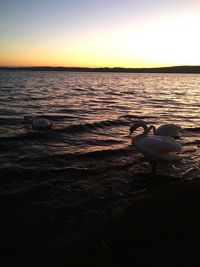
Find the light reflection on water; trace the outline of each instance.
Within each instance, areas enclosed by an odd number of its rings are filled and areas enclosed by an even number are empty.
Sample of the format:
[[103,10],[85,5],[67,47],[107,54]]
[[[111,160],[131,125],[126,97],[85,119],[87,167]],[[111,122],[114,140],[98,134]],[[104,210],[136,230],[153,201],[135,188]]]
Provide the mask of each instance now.
[[[139,115],[143,116],[150,115],[158,117],[157,122],[162,122],[162,116],[170,116],[172,121],[181,121],[181,124],[186,123],[173,113],[175,109],[184,117],[189,117],[194,111],[198,113],[200,102],[199,91],[200,81],[200,75],[166,74],[128,74],[106,73],[80,73],[58,72],[1,72],[1,90],[0,94],[1,104],[1,113],[14,116],[22,116],[25,114],[46,115],[48,114],[53,115],[56,113],[65,115],[69,109],[72,112],[81,114],[91,121],[96,121],[93,117],[88,114],[93,110],[100,120],[110,119],[119,115],[128,114]],[[161,116],[157,116],[157,111]],[[105,113],[107,109],[109,113]]]
[[[128,136],[129,128],[132,122],[138,120],[143,120],[150,124],[159,125],[171,122],[179,124],[184,128],[200,128],[199,112],[200,104],[200,75],[186,74],[136,74],[114,73],[88,73],[62,72],[0,71],[0,132],[2,152],[1,157],[1,166],[16,166],[25,167],[35,166],[39,168],[43,166],[36,158],[44,158],[45,165],[54,166],[70,166],[84,163],[75,158],[71,159],[70,155],[82,154],[86,157],[90,152],[124,149],[125,153],[130,149],[130,140]],[[54,126],[53,130],[41,131],[25,129],[22,117],[26,115],[43,116],[51,120]],[[199,150],[198,142],[193,145],[194,151],[187,154],[192,160],[188,160],[188,167],[192,167],[193,162],[198,165]],[[188,131],[188,136],[183,137],[183,145],[190,140],[199,140],[199,131],[193,132]],[[62,155],[53,161],[51,157]],[[184,146],[191,150],[191,145]],[[99,159],[95,153],[94,158]],[[102,155],[102,160],[106,156]],[[183,163],[182,171],[185,165]]]

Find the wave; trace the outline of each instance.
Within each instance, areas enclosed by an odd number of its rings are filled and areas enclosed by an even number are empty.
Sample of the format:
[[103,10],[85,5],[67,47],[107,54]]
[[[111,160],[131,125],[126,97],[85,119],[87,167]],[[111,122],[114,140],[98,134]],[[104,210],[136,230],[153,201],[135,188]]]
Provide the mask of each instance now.
[[42,164],[46,162],[48,163],[49,162],[55,164],[61,162],[65,162],[65,163],[69,162],[80,163],[80,161],[84,161],[85,162],[91,160],[99,160],[107,158],[114,158],[116,157],[129,155],[131,150],[131,146],[126,146],[128,147],[113,149],[107,149],[90,151],[86,152],[66,153],[56,154],[44,156],[37,156],[33,157],[30,160],[37,164]]
[[[40,181],[48,177],[48,179],[65,179],[66,183],[67,181],[72,182],[72,180],[76,180],[83,177],[93,176],[104,172],[113,169],[113,164],[109,164],[105,163],[105,160],[128,156],[130,155],[130,149],[131,148],[127,147],[122,149],[113,149],[94,151],[89,152],[85,153],[77,153],[73,154],[71,153],[55,155],[45,156],[32,157],[30,160],[26,159],[26,166],[21,165],[21,162],[17,161],[17,165],[13,166],[5,166],[0,169],[0,184],[10,184],[12,181],[15,182],[25,181],[27,184],[28,180],[31,184],[31,180],[36,180]],[[121,168],[121,165],[117,164],[114,169]],[[102,166],[100,162],[104,162]]]
[[79,124],[71,125],[68,126],[63,129],[66,132],[83,132],[91,131],[101,129],[109,128],[117,126],[125,126],[129,124],[128,122],[121,120],[104,120],[104,121],[89,123],[83,123]]
[[[143,117],[130,115],[130,116],[126,115],[128,116],[122,116],[115,120],[106,120],[89,123],[70,124],[65,127],[60,128],[56,128],[56,125],[54,125],[53,129],[45,130],[30,129],[30,131],[20,133],[15,136],[7,137],[2,137],[1,140],[5,140],[10,139],[15,140],[32,139],[36,139],[44,137],[44,138],[48,137],[49,138],[56,138],[56,133],[62,133],[69,134],[76,133],[80,134],[84,132],[98,131],[100,129],[106,129],[114,127],[123,126],[128,126],[133,119],[137,120],[146,118],[148,117]],[[2,119],[1,118],[0,123],[6,123],[10,125],[14,123],[19,124],[23,127],[22,120],[18,119],[14,120],[12,119],[10,120]],[[62,120],[67,119],[65,120],[70,121],[68,117],[53,115],[54,116],[47,115],[49,116],[38,116],[40,117],[47,118],[52,120]]]
[[126,120],[138,119],[142,120],[143,119],[156,119],[159,117],[155,116],[148,116],[134,115],[128,114],[126,115],[120,116],[121,119],[128,119]]
[[[132,123],[133,123],[139,120],[150,119],[155,118],[157,117],[151,116],[146,116],[128,115],[124,115],[126,116],[121,116],[117,119],[113,120],[105,120],[97,122],[90,123],[86,123],[71,125],[67,126],[64,130],[66,131],[73,132],[78,132],[94,130],[103,129],[121,126],[129,126],[131,122]],[[151,123],[153,122],[148,122]]]
[[184,128],[184,130],[194,132],[200,132],[200,127],[190,127],[188,128]]
[[[52,129],[40,130],[35,129],[31,129],[28,131],[23,130],[23,128],[22,120],[19,118],[14,118],[8,119],[4,118],[0,118],[0,125],[5,124],[10,125],[14,124],[21,125],[19,131],[15,130],[14,135],[8,136],[4,136],[0,138],[0,146],[2,149],[7,146],[3,142],[10,141],[22,141],[31,140],[35,141],[46,140],[54,140],[54,141],[58,140],[63,137],[60,135],[80,135],[84,133],[91,133],[96,134],[101,133],[102,129],[106,131],[113,128],[130,126],[130,124],[140,120],[147,122],[148,124],[152,124],[156,123],[157,116],[143,116],[127,114],[116,118],[118,119],[97,121],[89,123],[70,124],[65,127],[56,128],[56,123]],[[56,115],[49,115],[45,116],[39,116],[53,120],[65,120],[70,121],[68,117]],[[117,140],[97,140],[97,143],[94,145],[98,145],[98,142],[104,142],[111,145],[113,144],[117,144]],[[200,132],[200,127],[192,127],[188,128],[184,128],[185,131],[196,132]]]

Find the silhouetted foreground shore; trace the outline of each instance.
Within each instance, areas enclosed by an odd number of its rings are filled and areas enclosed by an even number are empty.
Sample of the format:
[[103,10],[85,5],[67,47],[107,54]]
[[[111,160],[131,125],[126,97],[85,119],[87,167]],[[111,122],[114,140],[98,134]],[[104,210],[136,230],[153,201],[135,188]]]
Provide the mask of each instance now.
[[96,199],[89,193],[87,205],[82,205],[78,198],[76,203],[70,203],[66,201],[67,189],[63,182],[42,183],[30,192],[26,191],[0,195],[0,209],[1,213],[0,228],[1,243],[3,247],[1,261],[5,263],[2,266],[91,266],[190,266],[199,266],[200,262],[199,253],[200,227],[200,180],[183,182],[171,180],[167,185],[161,181],[167,177],[158,177],[152,179],[151,187],[145,192],[131,193],[119,200],[113,205],[110,213],[106,213],[105,207],[111,205],[106,199]]
[[129,73],[192,73],[196,74],[200,73],[200,66],[174,66],[170,67],[150,68],[123,68],[119,67],[111,68],[104,67],[106,68],[97,68],[77,67],[58,67],[43,66],[39,67],[0,67],[0,70],[13,70],[34,71],[65,71],[86,72],[115,72],[120,73],[118,72]]

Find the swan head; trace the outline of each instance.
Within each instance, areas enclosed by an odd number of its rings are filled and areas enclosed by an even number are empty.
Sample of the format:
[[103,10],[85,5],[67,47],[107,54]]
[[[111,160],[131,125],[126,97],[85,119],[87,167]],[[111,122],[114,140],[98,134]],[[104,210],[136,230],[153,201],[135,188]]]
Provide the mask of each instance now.
[[135,122],[130,128],[130,132],[129,135],[131,135],[134,131],[140,127],[141,127],[146,131],[148,132],[148,127],[146,123],[142,121],[137,121],[139,122]]

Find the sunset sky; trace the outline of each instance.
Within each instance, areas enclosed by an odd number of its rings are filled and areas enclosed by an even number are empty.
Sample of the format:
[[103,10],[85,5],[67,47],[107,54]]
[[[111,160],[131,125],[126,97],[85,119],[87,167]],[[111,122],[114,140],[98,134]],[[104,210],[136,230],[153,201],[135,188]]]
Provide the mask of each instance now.
[[179,65],[200,65],[200,37],[199,33],[200,25],[200,0],[0,0],[0,66],[69,66],[92,67],[153,67]]

